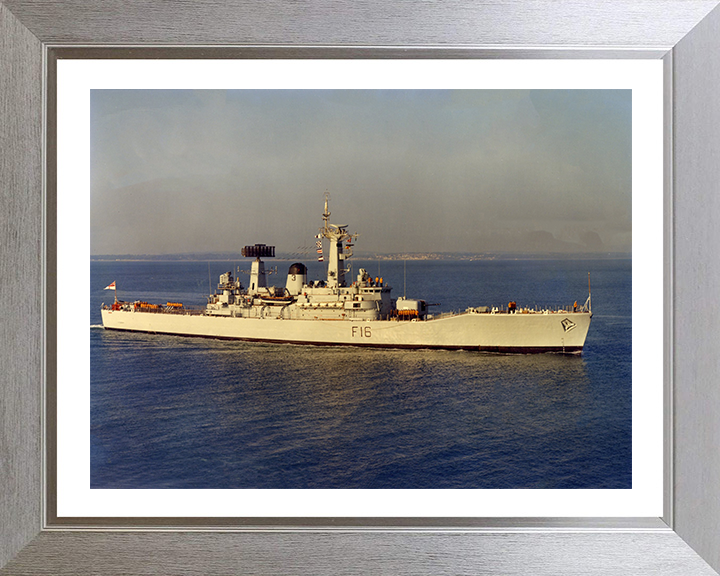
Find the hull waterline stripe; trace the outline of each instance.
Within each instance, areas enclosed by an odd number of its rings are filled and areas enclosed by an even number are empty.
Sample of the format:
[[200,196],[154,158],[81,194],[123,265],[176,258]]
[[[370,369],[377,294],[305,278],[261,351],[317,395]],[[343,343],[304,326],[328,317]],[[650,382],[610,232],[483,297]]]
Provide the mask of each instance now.
[[557,352],[569,354],[576,354],[582,352],[583,346],[551,346],[535,347],[513,346],[462,346],[440,345],[423,345],[376,343],[355,343],[333,342],[299,341],[292,340],[236,337],[191,334],[168,332],[105,327],[104,329],[122,332],[140,332],[148,334],[158,334],[182,337],[201,338],[219,340],[254,342],[320,346],[347,346],[369,348],[414,349],[433,349],[456,350],[477,351],[503,353],[544,353]]

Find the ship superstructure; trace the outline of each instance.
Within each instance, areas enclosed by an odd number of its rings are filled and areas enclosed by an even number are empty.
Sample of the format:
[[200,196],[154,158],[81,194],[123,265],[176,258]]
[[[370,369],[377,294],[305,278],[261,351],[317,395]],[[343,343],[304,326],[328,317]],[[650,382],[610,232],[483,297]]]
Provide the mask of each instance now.
[[117,301],[102,308],[103,327],[110,329],[229,339],[323,345],[344,345],[403,348],[437,348],[479,350],[499,352],[550,352],[577,353],[582,350],[592,317],[590,297],[581,308],[576,305],[559,310],[522,308],[511,302],[507,308],[481,306],[469,307],[462,313],[429,314],[428,304],[422,299],[392,298],[391,287],[378,277],[374,278],[362,267],[353,278],[347,262],[352,256],[353,241],[358,237],[347,232],[348,226],[331,224],[327,195],[323,215],[323,223],[315,237],[320,261],[325,261],[323,241],[329,242],[326,280],[308,281],[307,267],[299,261],[290,265],[284,287],[268,286],[264,258],[275,257],[275,247],[262,244],[248,245],[241,249],[242,257],[253,258],[247,289],[230,271],[221,275],[216,292],[208,296],[207,306],[200,310],[187,309],[177,302],[155,305],[140,301],[130,302]]

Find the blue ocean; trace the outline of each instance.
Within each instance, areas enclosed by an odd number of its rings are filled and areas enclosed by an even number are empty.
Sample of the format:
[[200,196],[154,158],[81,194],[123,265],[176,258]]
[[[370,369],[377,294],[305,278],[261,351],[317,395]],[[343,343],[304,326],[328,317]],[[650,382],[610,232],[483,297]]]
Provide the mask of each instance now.
[[[133,261],[92,261],[90,295],[91,398],[91,488],[255,488],[356,488],[369,489],[632,488],[631,358],[631,259],[547,260],[499,259],[491,260],[352,261],[355,269],[362,267],[392,286],[394,296],[418,297],[437,305],[432,312],[454,311],[480,305],[559,306],[585,303],[591,272],[593,317],[583,355],[509,355],[460,351],[375,349],[268,344],[106,331],[101,328],[100,306],[113,301],[113,292],[103,288],[116,280],[118,299],[162,303],[173,301],[200,307],[221,273],[250,266],[247,262]],[[269,284],[283,285],[290,261],[277,260],[278,276],[270,276]],[[309,264],[309,279],[323,278],[322,263]]]

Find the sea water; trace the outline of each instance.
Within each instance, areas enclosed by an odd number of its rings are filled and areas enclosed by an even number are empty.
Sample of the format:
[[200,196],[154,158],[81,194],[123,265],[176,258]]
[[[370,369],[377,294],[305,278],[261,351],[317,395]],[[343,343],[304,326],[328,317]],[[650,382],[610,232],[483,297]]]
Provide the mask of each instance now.
[[[553,260],[498,259],[470,261],[354,261],[354,275],[361,266],[393,287],[393,297],[424,298],[435,312],[462,310],[469,306],[506,306],[510,300],[524,307],[582,305],[588,293],[587,274],[591,272],[593,318],[582,355],[514,355],[442,350],[399,350],[253,343],[111,331],[101,329],[100,306],[113,300],[113,293],[102,289],[116,280],[119,299],[204,306],[209,283],[214,289],[220,273],[249,267],[248,262],[124,261],[91,261],[90,316],[91,388],[91,488],[539,488],[632,488],[631,409],[631,261],[627,259]],[[269,284],[283,286],[290,261],[274,261],[279,275],[269,277]],[[309,265],[309,279],[322,278],[322,264]]]

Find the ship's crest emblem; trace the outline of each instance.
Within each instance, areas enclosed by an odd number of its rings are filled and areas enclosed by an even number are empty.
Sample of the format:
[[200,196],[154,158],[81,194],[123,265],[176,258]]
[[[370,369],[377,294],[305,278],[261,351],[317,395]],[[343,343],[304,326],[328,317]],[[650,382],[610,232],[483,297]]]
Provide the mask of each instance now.
[[572,322],[570,319],[566,318],[561,322],[561,324],[565,332],[567,332],[571,330],[576,327],[576,323]]

